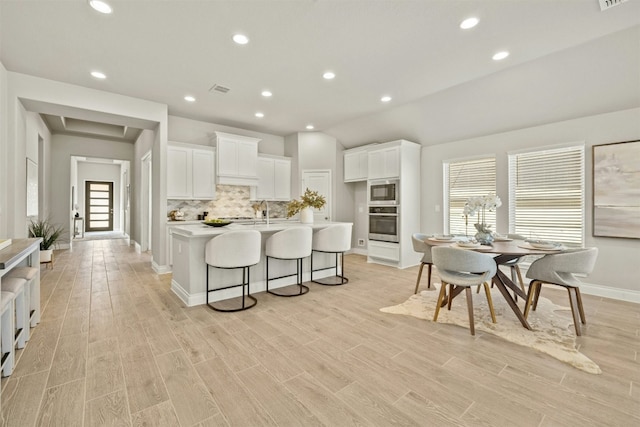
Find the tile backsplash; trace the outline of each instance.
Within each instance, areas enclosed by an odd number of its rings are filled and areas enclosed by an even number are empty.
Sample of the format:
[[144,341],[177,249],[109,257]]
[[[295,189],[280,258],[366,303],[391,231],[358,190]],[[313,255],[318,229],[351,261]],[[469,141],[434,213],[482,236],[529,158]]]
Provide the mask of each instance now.
[[[255,212],[251,205],[257,202],[250,199],[250,187],[246,186],[216,185],[217,197],[215,201],[205,200],[167,200],[167,217],[170,211],[180,209],[184,214],[184,220],[196,220],[198,216],[204,212],[208,212],[210,217],[255,217]],[[270,218],[285,218],[286,214],[288,202],[269,202]]]

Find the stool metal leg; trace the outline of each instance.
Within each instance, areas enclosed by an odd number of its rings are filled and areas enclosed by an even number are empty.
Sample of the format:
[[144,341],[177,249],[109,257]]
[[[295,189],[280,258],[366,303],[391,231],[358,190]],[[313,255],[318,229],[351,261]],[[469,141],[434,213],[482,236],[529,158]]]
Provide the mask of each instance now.
[[[251,308],[257,304],[257,299],[251,295],[249,286],[250,280],[250,266],[238,267],[236,268],[242,268],[242,283],[240,284],[227,286],[215,289],[210,289],[209,284],[209,271],[210,265],[207,264],[206,273],[206,303],[208,307],[216,311],[223,312],[234,312],[246,310]],[[209,294],[211,292],[220,291],[236,287],[241,287],[242,291],[242,295],[241,306],[238,308],[225,309],[214,306],[210,301]],[[252,300],[247,305],[246,299]],[[247,289],[247,292],[245,296],[245,285]]]
[[[296,263],[296,273],[294,273],[277,277],[269,277],[269,258],[272,258],[267,256],[266,259],[266,292],[276,296],[287,297],[293,297],[302,295],[306,294],[310,290],[307,286],[303,284],[303,258],[295,259]],[[296,283],[293,285],[298,285],[299,291],[298,293],[288,294],[275,291],[269,289],[269,283],[270,281],[292,276],[296,276]]]
[[[325,253],[331,253],[335,254],[335,265],[329,267],[317,269],[314,270],[313,265],[313,253],[322,251],[312,251],[311,258],[311,281],[318,284],[328,286],[337,286],[347,284],[350,280],[344,276],[344,252],[322,252]],[[329,269],[335,269],[336,274],[332,277],[326,278],[324,280],[318,279],[313,280],[313,273],[316,272]],[[340,256],[340,274],[338,274],[338,256]],[[335,278],[339,278],[339,281],[335,282]],[[334,277],[334,281],[329,280]]]

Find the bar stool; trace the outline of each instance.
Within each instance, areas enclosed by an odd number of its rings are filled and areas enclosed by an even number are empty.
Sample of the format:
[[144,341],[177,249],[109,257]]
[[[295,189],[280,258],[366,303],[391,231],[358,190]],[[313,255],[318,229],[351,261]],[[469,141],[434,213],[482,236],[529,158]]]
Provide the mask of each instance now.
[[15,295],[10,292],[1,291],[0,294],[1,319],[0,317],[0,354],[1,358],[0,367],[2,371],[2,376],[10,376],[13,370],[15,356],[14,339],[14,329],[15,307],[14,308]]
[[[314,232],[312,240],[311,267],[311,281],[322,285],[331,286],[342,285],[348,283],[349,279],[344,276],[344,252],[351,250],[352,224],[335,224]],[[314,270],[313,265],[313,252],[330,253],[335,255],[335,265]],[[336,272],[335,276],[323,281],[319,280],[314,280],[313,275],[314,272],[325,270],[335,268]],[[340,275],[338,275],[338,255],[341,259],[340,268]]]
[[[14,267],[5,277],[21,278],[27,281],[26,292],[29,303],[29,318],[31,327],[35,327],[40,319],[40,287],[39,280],[36,280],[39,271],[40,270],[34,267]],[[27,335],[26,340],[30,339]]]
[[11,292],[14,296],[14,308],[15,312],[14,335],[14,346],[19,349],[24,348],[29,332],[29,302],[26,293],[26,280],[21,278],[7,277],[3,277],[1,281],[1,288],[2,292]]
[[[243,230],[226,232],[210,240],[205,246],[206,276],[207,291],[206,302],[208,306],[214,310],[222,312],[235,312],[249,309],[257,304],[257,299],[250,294],[250,267],[257,264],[260,260],[261,250],[261,233],[255,230]],[[222,269],[242,269],[242,283],[213,289],[209,288],[209,271],[210,267]],[[225,308],[215,307],[209,300],[210,293],[242,286],[242,299],[241,306],[237,308]],[[247,297],[250,301],[248,305],[246,301]]]
[[[277,232],[267,239],[265,251],[266,259],[266,291],[271,294],[284,297],[290,297],[299,296],[305,294],[309,291],[308,287],[302,284],[303,280],[302,275],[303,259],[310,256],[312,251],[312,228],[302,226],[300,227],[294,227]],[[296,273],[277,277],[269,278],[269,258],[285,260],[296,260]],[[296,275],[296,283],[299,288],[298,293],[291,294],[276,292],[269,290],[269,281]]]

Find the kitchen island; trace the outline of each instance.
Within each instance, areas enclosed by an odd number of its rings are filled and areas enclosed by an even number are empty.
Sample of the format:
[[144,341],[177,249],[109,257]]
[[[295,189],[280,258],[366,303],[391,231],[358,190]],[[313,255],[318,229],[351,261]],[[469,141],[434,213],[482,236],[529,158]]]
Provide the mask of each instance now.
[[[250,275],[251,279],[250,287],[252,295],[266,290],[266,259],[264,252],[266,241],[273,233],[297,226],[305,226],[318,230],[339,222],[320,222],[312,224],[302,224],[296,221],[285,221],[268,224],[260,223],[255,224],[249,223],[244,224],[234,223],[224,227],[212,227],[202,224],[183,225],[174,227],[171,235],[172,241],[173,276],[171,286],[172,291],[188,306],[206,304],[206,278],[205,245],[209,240],[217,235],[234,230],[257,230],[262,234],[260,263],[251,267]],[[211,288],[240,283],[242,279],[242,270],[230,270],[210,268]],[[271,278],[296,272],[295,261],[272,259],[269,265]],[[209,300],[218,301],[241,296],[241,288],[235,288],[212,293]],[[332,254],[314,253],[314,268],[321,268],[333,265],[335,258]],[[296,279],[289,277],[270,281],[270,289],[292,285]],[[310,281],[310,259],[305,259],[303,265],[303,281]],[[314,279],[332,276],[336,271],[330,269],[314,273]]]

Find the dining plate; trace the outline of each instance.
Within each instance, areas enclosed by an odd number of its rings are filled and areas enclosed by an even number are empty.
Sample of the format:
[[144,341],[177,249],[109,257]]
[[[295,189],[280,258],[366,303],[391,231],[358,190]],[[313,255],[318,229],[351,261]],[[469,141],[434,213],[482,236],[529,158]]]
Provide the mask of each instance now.
[[525,249],[530,249],[544,251],[561,251],[566,249],[566,247],[565,246],[561,244],[557,244],[553,246],[547,246],[541,245],[533,246],[535,245],[529,242],[524,242],[526,243],[519,244],[518,246]]
[[454,242],[455,240],[456,239],[452,237],[448,239],[436,237],[431,237],[427,239],[429,240],[439,242]]
[[450,235],[434,235],[433,238],[434,240],[443,241],[454,241],[455,237],[456,236]]
[[482,245],[478,242],[470,242],[460,241],[456,243],[456,246],[463,248],[471,248],[476,249],[474,248],[478,248]]

